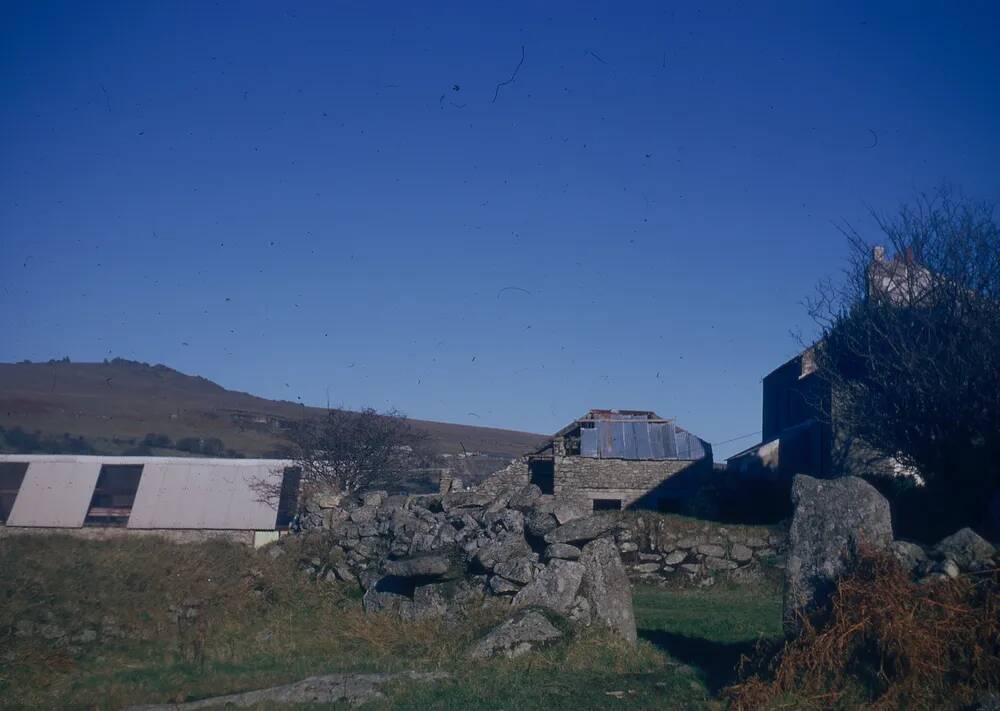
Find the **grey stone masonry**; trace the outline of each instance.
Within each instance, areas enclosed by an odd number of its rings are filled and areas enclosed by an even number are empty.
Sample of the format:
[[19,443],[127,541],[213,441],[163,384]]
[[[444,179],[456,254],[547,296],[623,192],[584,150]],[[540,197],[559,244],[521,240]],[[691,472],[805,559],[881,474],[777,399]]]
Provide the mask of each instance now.
[[679,586],[706,586],[722,579],[738,584],[755,582],[768,578],[777,582],[784,564],[788,533],[780,527],[728,525],[680,516],[644,512],[624,515],[622,529],[616,533],[616,540],[630,578],[637,583]]
[[684,460],[638,460],[600,459],[575,456],[555,456],[554,461],[554,490],[556,494],[570,494],[583,496],[592,499],[618,499],[622,501],[622,507],[626,508],[678,473],[692,469],[711,469],[711,462],[706,459],[694,461]]

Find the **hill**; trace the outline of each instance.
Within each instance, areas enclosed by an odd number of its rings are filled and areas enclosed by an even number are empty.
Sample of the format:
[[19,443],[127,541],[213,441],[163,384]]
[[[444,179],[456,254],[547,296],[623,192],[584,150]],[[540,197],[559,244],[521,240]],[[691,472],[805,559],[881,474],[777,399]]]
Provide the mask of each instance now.
[[[109,454],[136,453],[177,454],[177,444],[185,439],[190,452],[191,441],[222,440],[221,451],[244,456],[273,456],[281,445],[283,422],[322,415],[324,411],[287,401],[270,400],[225,388],[205,378],[185,374],[166,366],[118,359],[102,363],[72,363],[65,360],[42,363],[0,363],[0,424],[6,436],[0,436],[0,451],[26,451],[34,447]],[[436,453],[454,455],[474,452],[485,467],[528,451],[544,439],[540,434],[412,419],[412,424],[428,433]]]

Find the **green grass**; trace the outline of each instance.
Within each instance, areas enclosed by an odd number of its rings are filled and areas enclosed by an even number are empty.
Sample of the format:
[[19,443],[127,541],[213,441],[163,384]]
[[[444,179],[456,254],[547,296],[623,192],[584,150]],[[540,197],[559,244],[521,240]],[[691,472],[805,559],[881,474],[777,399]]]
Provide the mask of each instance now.
[[[311,675],[344,671],[446,670],[453,678],[435,685],[409,684],[389,687],[386,700],[371,704],[371,709],[528,709],[641,708],[709,709],[722,707],[713,697],[731,678],[739,653],[749,649],[759,637],[780,635],[779,599],[772,592],[740,590],[676,591],[638,587],[634,599],[641,640],[634,648],[604,633],[590,631],[549,649],[513,660],[469,662],[462,656],[469,643],[498,620],[499,610],[480,610],[456,631],[435,622],[413,623],[364,614],[354,590],[309,581],[296,570],[296,553],[275,560],[239,546],[218,542],[180,546],[153,539],[83,542],[66,537],[19,537],[0,541],[0,708],[116,709],[128,704],[189,700],[295,681]],[[127,636],[73,648],[13,634],[18,620],[55,624],[68,630],[101,629],[104,617],[112,614]],[[169,607],[193,599],[202,603],[201,623],[177,624]]]
[[707,591],[701,590],[664,591],[651,586],[636,586],[633,593],[633,601],[638,627],[645,631],[665,631],[692,638],[706,639],[718,643],[743,643],[756,641],[760,637],[776,637],[782,634],[780,592],[767,588],[733,588]]

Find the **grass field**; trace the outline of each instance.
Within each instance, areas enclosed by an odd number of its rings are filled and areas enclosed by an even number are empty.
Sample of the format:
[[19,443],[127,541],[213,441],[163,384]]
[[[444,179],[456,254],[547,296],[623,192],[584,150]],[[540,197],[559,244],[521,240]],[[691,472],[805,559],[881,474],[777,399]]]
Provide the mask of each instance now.
[[[188,700],[293,681],[310,675],[340,671],[446,670],[453,678],[440,684],[389,687],[387,700],[369,707],[403,709],[519,709],[645,708],[718,709],[717,691],[731,681],[740,654],[751,649],[757,638],[780,635],[780,601],[775,591],[734,589],[691,592],[638,588],[634,597],[641,640],[633,649],[605,634],[587,633],[545,651],[508,661],[468,662],[461,655],[468,644],[499,618],[500,610],[479,610],[458,631],[434,622],[406,623],[386,617],[363,615],[356,590],[309,581],[297,572],[293,555],[275,559],[222,541],[182,547],[151,538],[93,542],[48,536],[0,540],[0,704],[1,708],[116,709],[128,704]],[[81,641],[96,633],[96,642]]]

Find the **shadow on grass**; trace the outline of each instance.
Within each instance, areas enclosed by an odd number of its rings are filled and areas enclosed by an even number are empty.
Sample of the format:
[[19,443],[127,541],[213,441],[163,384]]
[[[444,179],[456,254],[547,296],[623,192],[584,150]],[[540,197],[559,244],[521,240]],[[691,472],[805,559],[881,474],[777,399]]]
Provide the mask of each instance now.
[[649,642],[678,661],[696,668],[701,673],[710,692],[714,695],[726,686],[735,682],[737,677],[736,669],[742,655],[752,656],[757,642],[751,640],[735,643],[721,643],[699,638],[655,630],[639,630],[639,637]]

